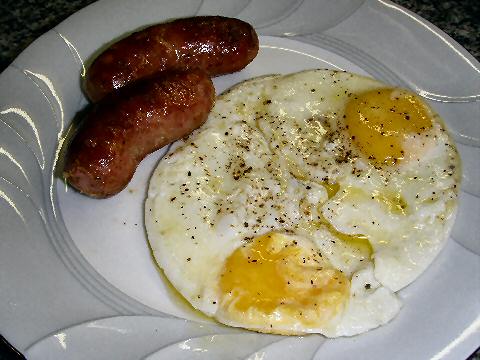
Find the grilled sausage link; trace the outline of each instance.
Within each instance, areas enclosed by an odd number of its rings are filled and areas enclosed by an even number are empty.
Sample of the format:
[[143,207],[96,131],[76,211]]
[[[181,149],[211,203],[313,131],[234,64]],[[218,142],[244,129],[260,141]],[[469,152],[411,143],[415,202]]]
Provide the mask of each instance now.
[[84,120],[68,149],[64,169],[64,177],[77,190],[92,197],[103,198],[116,194],[126,187],[133,175],[138,164],[145,156],[169,143],[185,136],[204,123],[214,103],[215,91],[213,84],[208,75],[201,71],[192,71],[183,73],[166,73],[147,80],[140,81],[134,85],[108,96],[94,107]]
[[176,20],[168,23],[152,26],[131,35],[115,43],[97,57],[87,71],[84,87],[87,95],[91,101],[96,102],[109,93],[139,79],[146,77],[161,71],[181,71],[193,69],[201,69],[211,76],[219,75],[234,72],[243,68],[252,61],[257,54],[259,45],[257,35],[252,26],[238,19],[228,18],[217,16],[203,16]]

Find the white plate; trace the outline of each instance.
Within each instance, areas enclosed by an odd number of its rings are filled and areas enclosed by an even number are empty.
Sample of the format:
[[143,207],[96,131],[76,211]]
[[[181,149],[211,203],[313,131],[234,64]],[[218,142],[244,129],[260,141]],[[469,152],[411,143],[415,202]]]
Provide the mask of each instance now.
[[[357,359],[463,359],[480,345],[480,64],[453,40],[432,25],[400,7],[384,0],[269,0],[177,0],[173,2],[165,0],[101,0],[80,11],[40,38],[22,53],[0,77],[0,332],[30,359],[135,359],[145,357],[152,359],[190,358],[207,359],[243,358],[248,359],[349,359],[354,354]],[[243,79],[267,73],[285,73],[310,68],[338,68],[370,75],[388,83],[409,87],[428,99],[446,121],[457,142],[464,165],[464,172],[458,219],[448,244],[430,268],[414,283],[400,293],[405,305],[399,316],[386,326],[356,337],[327,340],[321,336],[291,337],[263,335],[221,326],[198,315],[177,299],[155,267],[148,250],[143,222],[143,202],[149,176],[166,149],[158,151],[143,161],[127,190],[108,200],[92,200],[70,190],[55,175],[53,170],[61,157],[59,150],[65,132],[76,113],[87,103],[79,87],[85,63],[100,46],[134,29],[173,18],[198,14],[219,14],[241,18],[253,24],[261,35],[261,50],[254,62],[241,72],[215,79],[217,93]]]

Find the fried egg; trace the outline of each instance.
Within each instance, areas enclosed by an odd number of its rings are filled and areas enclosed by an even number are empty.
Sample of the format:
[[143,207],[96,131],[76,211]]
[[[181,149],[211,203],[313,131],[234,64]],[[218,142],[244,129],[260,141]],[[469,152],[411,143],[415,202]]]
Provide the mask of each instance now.
[[219,96],[206,124],[187,138],[174,143],[151,177],[145,208],[146,229],[155,260],[176,289],[193,307],[225,324],[267,333],[288,334],[320,333],[330,337],[355,335],[387,323],[399,312],[402,305],[396,292],[416,279],[433,260],[445,243],[455,215],[459,178],[459,160],[455,147],[438,115],[415,94],[359,75],[329,70],[311,70],[293,74],[265,76],[241,83]]

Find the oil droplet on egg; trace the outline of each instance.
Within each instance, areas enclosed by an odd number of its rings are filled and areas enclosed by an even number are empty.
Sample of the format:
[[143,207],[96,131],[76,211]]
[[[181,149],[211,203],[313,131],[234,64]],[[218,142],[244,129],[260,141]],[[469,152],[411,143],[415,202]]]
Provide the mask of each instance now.
[[335,196],[338,191],[339,191],[340,187],[341,186],[337,183],[334,183],[322,182],[322,187],[323,185],[327,192],[327,194],[329,199]]
[[306,224],[306,228],[312,233],[317,230],[321,228],[325,228],[332,235],[346,244],[350,247],[354,248],[360,254],[362,259],[371,259],[373,253],[373,249],[368,237],[362,234],[346,234],[339,231],[323,217],[319,211],[318,216],[319,220],[315,221],[310,221]]
[[387,208],[390,213],[398,215],[406,215],[407,205],[406,201],[402,197],[399,193],[393,194],[385,193],[381,193],[378,191],[372,192],[372,198],[384,204]]
[[263,318],[268,317],[275,323],[287,324],[292,321],[298,321],[304,324],[324,324],[334,317],[345,303],[349,295],[350,280],[338,270],[333,268],[314,248],[313,244],[301,245],[292,237],[278,233],[270,233],[257,238],[252,242],[235,250],[226,260],[220,282],[220,287],[223,299],[221,303],[228,313],[236,313],[239,317],[249,311],[252,319],[259,318],[261,323]]
[[373,249],[367,236],[360,234],[353,235],[347,234],[340,232],[334,228],[331,224],[326,221],[320,223],[327,228],[332,235],[341,240],[347,244],[357,249],[360,253],[364,254],[364,259],[370,259],[373,253]]
[[404,90],[388,88],[369,91],[352,98],[347,104],[345,112],[345,119],[347,128],[352,140],[369,160],[378,165],[384,164],[393,165],[404,158],[406,150],[403,146],[405,136],[414,133],[419,134],[432,127],[432,120],[429,110],[421,99],[416,95]]

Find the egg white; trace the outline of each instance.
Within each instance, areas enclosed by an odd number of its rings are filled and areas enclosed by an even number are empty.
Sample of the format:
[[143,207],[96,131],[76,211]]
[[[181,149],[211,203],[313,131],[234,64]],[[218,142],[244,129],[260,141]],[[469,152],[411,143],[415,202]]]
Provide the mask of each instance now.
[[[409,284],[431,263],[444,244],[454,218],[459,177],[459,160],[454,146],[437,115],[427,141],[407,138],[410,158],[391,168],[376,168],[360,155],[342,129],[342,116],[351,94],[387,87],[378,81],[349,73],[325,70],[314,70],[283,76],[274,75],[250,80],[236,86],[220,96],[205,125],[186,139],[176,142],[154,172],[149,186],[145,217],[148,237],[155,259],[175,288],[197,309],[226,324],[266,332],[286,334],[321,333],[330,337],[354,335],[387,323],[398,313],[402,304],[394,292]],[[300,321],[283,319],[280,312],[274,325],[249,314],[244,316],[234,315],[220,305],[219,283],[226,259],[237,249],[266,233],[286,230],[291,237],[308,239],[333,267],[339,270],[351,280],[349,297],[339,312],[327,322],[307,326]],[[373,253],[371,257],[363,249],[338,237],[338,233],[367,236]],[[400,199],[405,208],[399,210],[395,199]],[[336,193],[332,194],[328,184],[335,184]]]

